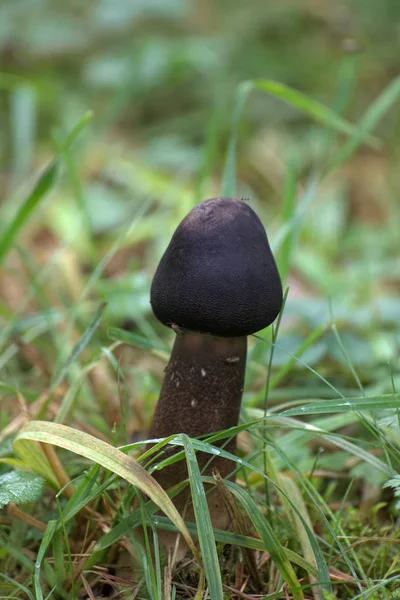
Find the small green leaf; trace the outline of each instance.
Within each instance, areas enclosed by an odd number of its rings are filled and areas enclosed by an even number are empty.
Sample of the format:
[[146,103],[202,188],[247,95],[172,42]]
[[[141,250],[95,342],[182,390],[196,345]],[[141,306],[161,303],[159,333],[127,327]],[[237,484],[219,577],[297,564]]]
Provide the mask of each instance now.
[[0,477],[0,509],[9,503],[22,504],[35,501],[39,499],[41,495],[44,481],[42,477],[32,473],[21,471],[12,471]]

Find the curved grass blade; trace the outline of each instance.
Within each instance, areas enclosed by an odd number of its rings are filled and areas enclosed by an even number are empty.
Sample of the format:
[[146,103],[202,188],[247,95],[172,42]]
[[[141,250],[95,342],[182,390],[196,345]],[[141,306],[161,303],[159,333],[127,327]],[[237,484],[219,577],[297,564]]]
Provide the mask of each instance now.
[[32,593],[23,585],[17,581],[9,577],[5,574],[4,573],[0,573],[0,577],[1,577],[6,581],[17,588],[22,592],[26,594],[27,598],[30,600],[35,600],[35,599]]
[[44,198],[54,185],[58,172],[58,162],[54,159],[45,169],[39,178],[31,192],[22,204],[10,224],[5,228],[0,239],[0,264],[3,262],[6,255],[13,245],[18,233],[42,199]]
[[39,421],[32,421],[22,428],[14,442],[15,451],[19,453],[20,447],[30,441],[37,441],[54,445],[71,451],[97,463],[121,477],[144,492],[171,520],[181,533],[197,560],[201,560],[197,550],[184,522],[166,493],[148,472],[133,459],[109,444],[92,436],[61,424]]
[[[22,204],[10,224],[5,228],[0,239],[0,266],[15,240],[18,233],[40,202],[53,187],[57,178],[59,167],[59,155],[56,155],[45,169],[35,184],[31,192]],[[68,148],[87,124],[93,115],[93,111],[87,111],[74,128],[67,136],[62,145],[62,148]]]
[[[317,122],[326,127],[351,136],[357,134],[357,127],[347,121],[341,117],[334,111],[323,104],[296,90],[284,84],[274,80],[268,79],[258,79],[252,81],[253,88],[266,92],[270,95],[281,100],[305,114]],[[377,140],[369,136],[366,141],[371,145],[376,146]]]

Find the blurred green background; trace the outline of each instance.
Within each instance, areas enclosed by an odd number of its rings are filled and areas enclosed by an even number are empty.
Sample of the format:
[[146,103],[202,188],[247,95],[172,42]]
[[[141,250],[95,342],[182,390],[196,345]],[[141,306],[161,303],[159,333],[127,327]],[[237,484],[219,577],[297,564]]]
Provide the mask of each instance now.
[[[12,441],[26,420],[36,419],[69,425],[117,446],[146,437],[174,335],[151,315],[149,287],[159,260],[180,220],[198,201],[224,193],[248,198],[265,225],[288,296],[274,352],[272,327],[250,340],[242,416],[249,425],[238,435],[238,453],[266,472],[265,447],[271,448],[271,477],[292,477],[288,494],[315,526],[315,547],[320,546],[328,565],[363,579],[358,591],[398,572],[399,458],[399,398],[400,382],[400,110],[400,0],[249,0],[0,0],[0,477],[12,467],[31,468],[37,458],[29,451],[22,462],[12,450]],[[53,518],[62,520],[59,502],[48,489],[29,511],[39,520],[39,532],[2,511],[0,574],[40,588],[39,567],[52,537],[40,533]],[[45,595],[59,583],[60,598],[70,594],[57,570],[68,550],[72,578],[92,562],[81,519],[72,528],[72,549],[57,536],[54,552],[57,578],[51,569],[52,557],[41,571]],[[93,534],[103,539],[100,523],[112,526],[131,511],[134,490],[117,483],[98,504],[101,520],[93,512]],[[273,510],[267,510],[282,545],[298,551],[305,539],[287,524],[293,515],[272,496]],[[11,473],[12,490],[2,503],[37,501],[38,492],[30,493],[29,475]],[[92,464],[84,455],[59,452],[69,478],[86,476]],[[263,510],[270,505],[258,473],[242,468],[248,491]],[[10,579],[1,589],[9,598],[20,593]],[[342,585],[340,598],[354,598],[355,588]],[[313,562],[313,550],[304,545],[300,554]],[[398,575],[387,584],[392,597]],[[381,486],[390,476],[393,492]],[[101,555],[112,567],[115,555]],[[278,590],[284,581],[273,575]],[[15,480],[23,482],[17,496]]]
[[[2,329],[0,367],[32,392],[33,371],[16,357],[15,334],[35,346],[53,372],[53,355],[60,366],[102,299],[108,303],[104,325],[128,328],[165,354],[165,331],[150,313],[149,287],[156,265],[180,219],[200,200],[221,194],[227,150],[233,134],[237,134],[237,196],[248,197],[265,224],[285,282],[290,288],[275,366],[284,365],[296,351],[308,365],[315,367],[344,389],[356,387],[348,360],[357,366],[362,383],[376,392],[391,391],[390,362],[395,383],[399,377],[400,308],[399,205],[400,113],[394,101],[385,110],[374,102],[400,71],[400,3],[396,0],[282,0],[278,3],[229,1],[139,0],[2,0],[0,7],[0,187],[1,193],[0,224],[3,234],[32,189],[38,173],[58,151],[61,170],[55,186],[25,222],[3,264],[0,283]],[[250,79],[272,79],[297,90],[328,107],[355,125],[375,105],[380,116],[357,149],[331,168],[349,138],[271,94],[254,89],[248,96],[236,128],[233,124],[239,84]],[[69,149],[63,148],[63,140],[89,109],[95,114]],[[139,394],[156,394],[158,386],[139,365],[135,382]],[[303,363],[294,362],[278,379],[287,388],[306,374]],[[269,350],[260,344],[251,355],[254,374],[263,373]],[[332,318],[338,323],[345,352],[331,328]],[[99,340],[108,344],[105,326]],[[72,317],[76,332],[66,326]]]

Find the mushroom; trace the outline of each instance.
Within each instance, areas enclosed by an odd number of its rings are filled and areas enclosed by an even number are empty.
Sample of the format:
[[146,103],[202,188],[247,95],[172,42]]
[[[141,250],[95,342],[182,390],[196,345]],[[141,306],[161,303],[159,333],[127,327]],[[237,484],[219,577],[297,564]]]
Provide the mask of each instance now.
[[[264,227],[254,210],[244,201],[226,197],[220,197],[203,201],[192,209],[178,226],[158,266],[151,286],[151,303],[153,312],[159,321],[175,331],[176,337],[150,430],[150,438],[165,437],[175,433],[185,433],[194,437],[237,426],[244,384],[248,336],[270,325],[280,312],[282,304],[282,288],[280,278]],[[154,473],[157,480],[166,489],[186,479],[187,473],[185,461],[180,461]],[[225,478],[233,469],[232,462],[221,457],[214,457],[212,463]],[[214,526],[221,526],[224,520],[218,499],[214,498],[214,505],[210,512]],[[211,456],[200,452],[198,456],[199,468],[204,468]],[[189,493],[182,493],[173,501],[182,509]],[[233,438],[224,449],[235,452],[236,442]],[[206,473],[211,474],[211,466]]]

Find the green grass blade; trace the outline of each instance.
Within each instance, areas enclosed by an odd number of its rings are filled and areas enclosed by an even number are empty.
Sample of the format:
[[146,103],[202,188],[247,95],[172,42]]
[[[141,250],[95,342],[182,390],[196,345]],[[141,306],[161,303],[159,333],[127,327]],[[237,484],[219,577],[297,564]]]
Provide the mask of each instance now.
[[326,400],[322,402],[317,402],[292,408],[281,412],[280,415],[285,416],[309,415],[349,411],[374,410],[380,411],[386,409],[400,408],[400,393],[394,394],[387,394],[375,396],[363,397],[340,398],[339,400]]
[[191,494],[197,527],[200,546],[204,569],[209,589],[211,600],[223,600],[223,594],[221,574],[215,540],[205,492],[193,445],[190,439],[186,434],[180,435],[185,450]]
[[[355,381],[361,393],[365,395],[363,386],[359,377],[356,371],[352,361],[343,343],[337,327],[335,323],[331,324],[331,329],[342,352],[347,365],[354,378]],[[331,315],[331,319],[333,322],[333,315]]]
[[[57,177],[59,166],[58,156],[56,156],[44,170],[35,185],[32,191],[25,200],[19,209],[11,222],[4,230],[0,240],[0,266],[6,255],[13,245],[18,233],[41,201],[53,187]],[[92,111],[88,111],[80,120],[74,128],[68,135],[63,144],[63,148],[68,148],[84,128],[93,115]]]
[[373,130],[383,116],[393,105],[400,98],[400,76],[398,76],[388,85],[378,97],[369,107],[360,121],[354,134],[341,148],[333,159],[329,168],[329,172],[333,171],[346,161],[354,152],[365,139],[368,134]]
[[27,588],[19,582],[15,580],[14,580],[3,573],[0,573],[0,577],[1,577],[6,581],[17,588],[22,592],[26,594],[27,598],[30,600],[35,600],[34,596],[33,595],[29,590],[28,588]]
[[93,117],[95,113],[91,110],[84,112],[84,114],[65,139],[63,145],[64,148],[69,148],[71,145]]
[[196,202],[201,202],[204,198],[204,194],[207,182],[212,173],[216,163],[218,162],[218,156],[221,131],[221,119],[223,112],[225,109],[225,103],[216,103],[212,111],[207,128],[205,139],[206,141],[202,155],[202,159],[200,165],[194,184],[194,195]]
[[[213,528],[215,541],[231,545],[265,552],[267,549],[262,539],[241,535],[228,531]],[[318,572],[314,565],[309,562],[295,552],[287,548],[283,547],[283,551],[289,560],[306,571],[312,576],[317,577]],[[161,529],[172,532],[177,531],[174,525],[165,517],[157,515],[153,519],[154,524]],[[185,522],[192,536],[197,537],[198,533],[195,523]],[[120,536],[125,535],[121,529],[119,532]],[[134,523],[133,519],[126,525],[129,526],[131,522]],[[110,535],[109,533],[104,535]]]
[[141,348],[149,350],[165,350],[165,347],[161,348],[155,344],[153,339],[149,339],[135,333],[131,332],[115,327],[109,327],[107,330],[107,335],[111,340],[120,342]]
[[[308,531],[313,531],[313,527],[311,521],[306,505],[295,480],[281,474],[277,475],[279,483],[286,492],[286,496],[292,499],[302,517],[300,518],[287,502],[285,497],[284,501],[287,506],[285,506],[287,514],[291,519],[305,559],[310,563],[313,564],[315,560],[315,553],[308,534],[303,525],[304,522],[307,523]],[[325,562],[319,565],[319,571],[321,574],[321,567],[324,571],[324,581],[329,581],[329,572]],[[310,574],[310,580],[312,584],[318,584],[318,579]],[[318,585],[315,589],[318,595],[314,598],[321,598],[321,590]],[[316,537],[314,547],[317,543]]]
[[[323,104],[292,88],[280,82],[268,79],[257,79],[252,82],[254,89],[261,90],[295,108],[308,116],[320,124],[326,127],[348,135],[355,135],[357,128],[342,118],[334,111]],[[367,142],[371,145],[375,146],[377,141],[368,136]]]
[[[323,497],[319,492],[310,479],[303,474],[297,467],[296,462],[290,459],[277,443],[273,447],[278,456],[283,460],[286,466],[294,475],[299,486],[302,486],[303,491],[312,503],[323,522],[324,522],[330,533],[339,553],[346,564],[358,587],[361,589],[361,585],[357,571],[361,574],[361,577],[365,578],[363,569],[356,553],[352,549],[350,542],[347,538],[339,520],[337,520],[335,515]],[[332,541],[329,545],[333,547]],[[300,515],[298,510],[296,514]]]
[[[255,89],[268,93],[272,97],[279,99],[306,115],[325,127],[350,136],[357,137],[357,127],[348,122],[331,109],[302,93],[280,82],[268,79],[257,79],[243,82],[238,87],[236,92],[231,131],[226,160],[222,181],[222,196],[235,196],[236,190],[236,153],[238,125],[247,99],[251,91]],[[364,133],[360,141],[376,147],[378,141]]]
[[34,585],[36,600],[43,600],[43,594],[40,582],[40,574],[41,566],[46,554],[47,550],[51,543],[57,528],[57,521],[52,520],[48,522],[47,527],[42,539],[37,556],[35,566]]
[[32,166],[35,149],[35,144],[37,109],[37,100],[36,91],[30,84],[24,84],[16,87],[11,98],[11,127],[13,154],[12,180],[12,187],[17,184],[27,176]]
[[[246,467],[252,471],[257,473],[276,488],[278,492],[284,496],[294,512],[302,523],[307,535],[314,553],[315,559],[322,588],[330,591],[329,575],[327,566],[324,559],[313,532],[308,526],[302,515],[289,497],[286,495],[284,490],[261,470],[245,460],[237,457],[231,453],[219,448],[214,447],[210,444],[197,439],[192,439],[191,444],[195,450],[225,458],[232,461],[232,465],[236,464],[242,467]],[[229,433],[240,428],[233,428],[224,433],[217,434],[211,439],[222,439],[223,435],[229,438]],[[169,443],[177,445],[182,445],[182,441],[181,436],[177,436]],[[215,483],[212,477],[203,477],[202,479],[208,483]],[[252,425],[259,427],[261,421],[258,421]],[[246,427],[249,428],[249,423]]]
[[[289,224],[294,217],[296,206],[297,184],[297,169],[294,162],[289,162],[286,173],[282,211],[282,222],[285,224]],[[291,263],[291,259],[294,248],[295,233],[296,231],[293,226],[282,244],[278,257],[278,266],[283,285],[286,283]]]
[[323,336],[327,329],[327,325],[324,324],[319,327],[310,333],[304,341],[300,345],[295,352],[292,358],[289,359],[285,364],[280,367],[276,373],[271,379],[270,388],[276,387],[281,381],[291,370],[296,361],[296,358],[300,358],[313,344]]
[[14,442],[14,450],[18,453],[21,442],[37,441],[54,445],[66,449],[91,460],[118,475],[147,494],[171,520],[178,528],[196,558],[198,558],[198,553],[191,537],[181,517],[166,493],[147,471],[134,460],[109,444],[92,436],[61,424],[39,421],[31,421],[19,432]]
[[60,584],[61,585],[63,584],[67,577],[65,565],[64,549],[63,544],[63,535],[59,532],[54,535],[53,539],[52,548],[53,546],[54,567],[55,571]]
[[226,480],[225,483],[238,499],[253,523],[256,530],[260,535],[272,559],[275,563],[277,568],[286,582],[295,600],[304,600],[304,596],[300,584],[291,564],[285,554],[277,536],[272,528],[260,511],[257,505],[248,493],[241,488],[236,484]]
[[271,248],[274,254],[278,254],[288,238],[291,238],[291,248],[293,249],[296,245],[297,240],[302,230],[303,223],[305,220],[313,200],[314,199],[318,189],[318,181],[316,176],[310,177],[303,190],[303,192],[296,201],[296,206],[293,213],[293,216],[289,218],[281,228],[271,244]]
[[250,80],[239,85],[236,92],[230,140],[228,146],[226,161],[223,174],[222,183],[222,188],[221,192],[222,196],[234,197],[236,193],[236,157],[237,131],[241,115],[248,96],[251,91],[253,86]]
[[[387,596],[385,592],[388,592],[388,586],[396,582],[400,582],[400,575],[396,575],[389,578],[385,578],[384,580],[374,584],[369,587],[368,590],[363,591],[357,595],[353,596],[353,600],[373,600],[382,598],[388,598],[388,600],[395,600],[395,595]],[[384,595],[377,595],[378,591],[382,591]],[[396,587],[399,589],[400,585]]]
[[54,159],[45,169],[31,192],[21,206],[17,212],[11,223],[7,226],[0,239],[0,265],[2,264],[8,252],[12,247],[19,232],[28,219],[41,201],[53,187],[57,177],[58,169],[58,163]]
[[[316,436],[321,436],[335,446],[354,456],[356,456],[376,469],[389,476],[393,475],[393,470],[385,463],[376,456],[365,450],[359,444],[355,444],[346,439],[342,436],[333,434],[312,423],[304,423],[290,417],[274,417],[275,421],[285,427],[295,427],[304,431],[304,435],[310,435],[311,432]],[[280,440],[280,446],[284,442],[286,447],[289,444],[300,444],[303,442],[301,435],[294,437],[290,434],[286,434]],[[330,424],[327,423],[327,430]],[[359,420],[358,415],[356,420]]]
[[51,389],[54,390],[58,387],[68,372],[71,366],[77,359],[89,342],[91,338],[101,322],[106,308],[106,303],[101,303],[96,312],[93,316],[87,328],[84,333],[72,349],[70,353],[52,384]]

